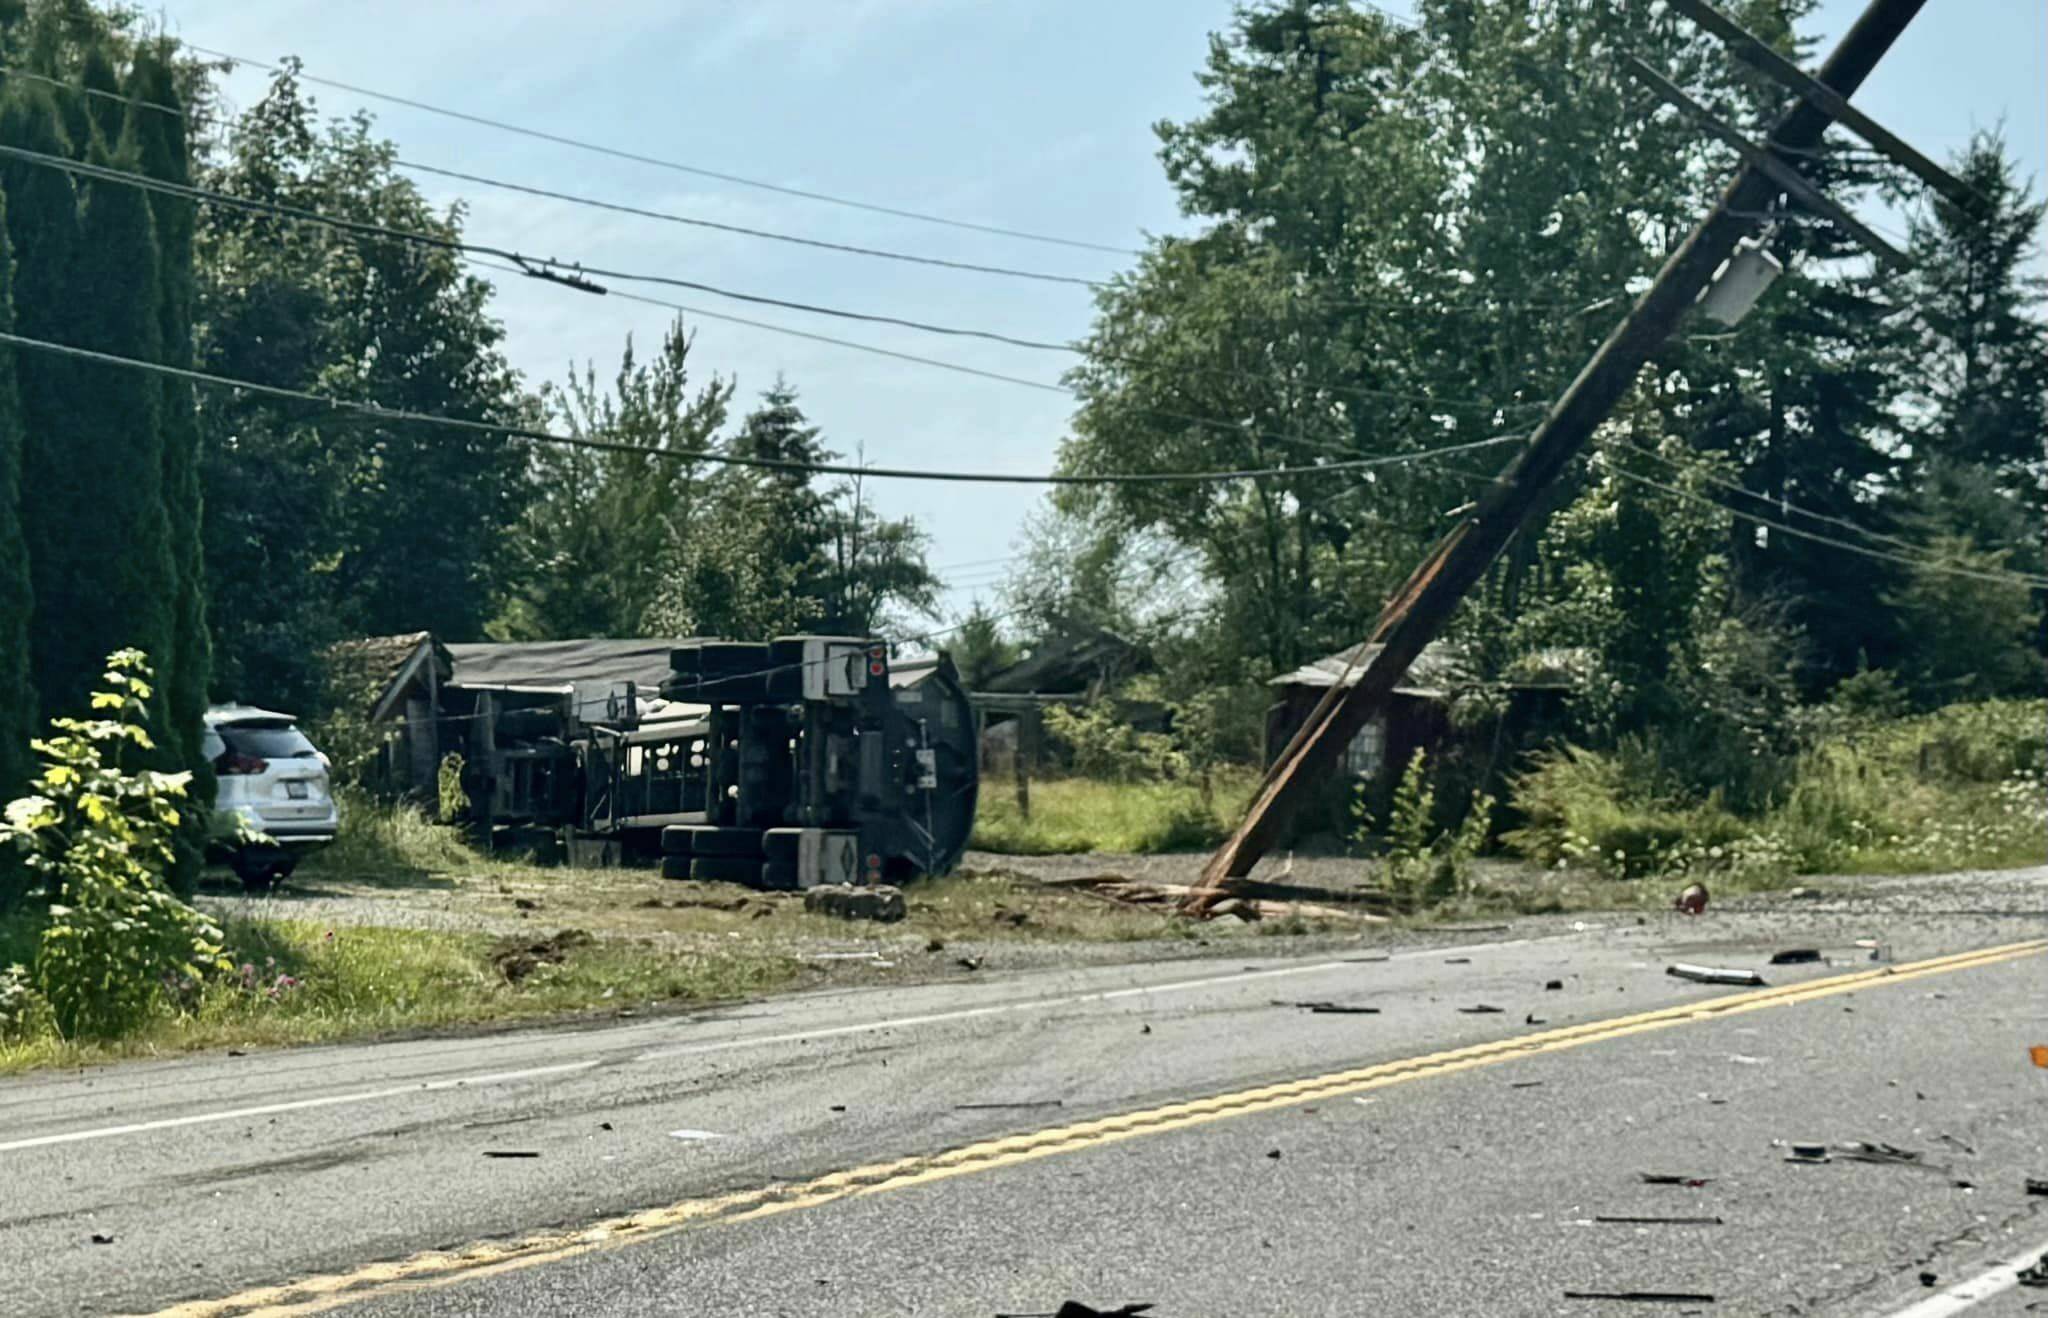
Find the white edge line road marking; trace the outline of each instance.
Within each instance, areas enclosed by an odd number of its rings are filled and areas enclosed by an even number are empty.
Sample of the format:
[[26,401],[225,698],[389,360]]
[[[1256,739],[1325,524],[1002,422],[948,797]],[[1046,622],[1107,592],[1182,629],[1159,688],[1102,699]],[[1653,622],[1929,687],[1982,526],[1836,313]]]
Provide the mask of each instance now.
[[506,1082],[531,1077],[590,1069],[600,1064],[598,1058],[584,1061],[415,1083],[383,1089],[352,1092],[129,1124],[60,1133],[0,1143],[0,1152],[204,1124],[381,1099],[429,1091]]
[[[1337,960],[1056,997],[1029,1000],[830,1027],[645,1050],[629,1060],[638,1063],[715,1052],[829,1038],[1095,1002],[1340,969],[1355,962]],[[58,1133],[0,1142],[0,1153],[414,1095],[419,1093],[495,1084],[595,1069],[604,1059],[595,1059],[463,1076],[133,1123]],[[1571,934],[1503,940],[1448,948],[1417,949],[1391,954],[1390,960],[1455,953],[1498,950]]]
[[2041,1240],[2007,1261],[1995,1265],[1983,1273],[1901,1309],[1889,1311],[1888,1318],[1943,1318],[1963,1312],[2016,1286],[2018,1274],[2048,1254],[2048,1240]]

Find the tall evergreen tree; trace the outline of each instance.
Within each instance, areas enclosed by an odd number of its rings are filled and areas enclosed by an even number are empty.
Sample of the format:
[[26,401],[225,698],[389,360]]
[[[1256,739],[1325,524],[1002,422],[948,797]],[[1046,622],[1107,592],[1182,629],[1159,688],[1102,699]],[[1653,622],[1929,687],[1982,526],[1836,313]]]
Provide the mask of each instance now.
[[[50,708],[83,706],[107,654],[128,646],[155,657],[173,652],[176,573],[164,487],[161,389],[156,377],[128,368],[81,361],[75,371],[74,425],[63,465],[69,502],[79,513],[62,543],[38,545],[37,553],[56,557],[49,576],[70,589],[48,594],[41,590],[44,563],[38,559],[38,633],[51,636],[54,662],[41,694]],[[70,294],[76,306],[77,345],[140,360],[159,360],[161,350],[160,275],[153,220],[143,192],[132,186],[109,182],[93,184],[86,195]],[[137,156],[133,136],[125,134],[114,154],[96,153],[107,167],[133,171]],[[160,741],[166,740],[165,696],[159,690],[152,726]]]
[[[37,728],[37,704],[31,678],[32,591],[27,546],[21,523],[21,466],[23,434],[12,349],[0,349],[0,802],[11,798],[29,777],[31,761],[28,743]],[[0,329],[13,329],[11,289],[14,279],[12,252],[6,236],[4,198],[0,198]],[[18,893],[16,858],[0,856],[0,910]]]
[[[199,436],[193,388],[187,380],[168,378],[162,381],[162,426],[164,438],[164,486],[177,578],[175,638],[171,654],[158,667],[169,693],[177,735],[196,740],[205,704],[210,651],[205,625],[205,588],[200,533],[202,513],[199,474]],[[186,198],[152,192],[148,197],[158,249],[160,334],[164,362],[189,368],[193,358],[192,334],[194,205]],[[190,160],[184,120],[178,113],[140,110],[133,121],[141,171],[152,177],[182,185],[190,182]],[[134,100],[179,109],[179,96],[165,54],[153,46],[139,51],[130,83]]]
[[[37,611],[32,629],[32,678],[44,710],[75,709],[86,689],[81,682],[115,646],[90,647],[78,644],[69,620],[92,604],[96,566],[83,529],[95,525],[99,500],[90,480],[81,472],[73,447],[80,420],[74,409],[82,400],[77,363],[45,353],[25,350],[15,355],[23,429],[21,514]],[[72,275],[80,251],[77,198],[69,175],[26,162],[0,162],[0,187],[7,199],[6,220],[16,265],[12,290],[17,333],[64,344],[77,341],[80,304],[73,296]],[[56,102],[46,88],[14,80],[0,102],[0,142],[47,154],[70,154]]]
[[[206,807],[212,804],[216,787],[212,768],[200,749],[211,667],[211,644],[206,622],[199,428],[191,382],[168,377],[159,381],[163,454],[163,488],[176,584],[170,652],[156,665],[164,686],[169,733],[180,762],[194,773],[187,797],[203,808],[190,811],[177,839],[179,879],[193,878],[203,858]],[[130,81],[140,168],[152,177],[178,184],[190,182],[190,159],[181,102],[166,48],[151,43],[138,50]],[[160,337],[163,360],[179,368],[192,366],[194,204],[186,198],[152,192],[148,195],[159,256]]]
[[2019,179],[2001,136],[1980,132],[1950,166],[1989,206],[1975,214],[1941,198],[1910,222],[1913,262],[1910,305],[1918,349],[1908,375],[1917,385],[1907,404],[1909,429],[1922,466],[1931,461],[1975,464],[2038,510],[2048,503],[2048,327],[2040,316],[2048,281],[2029,271],[2043,222],[2044,206]]

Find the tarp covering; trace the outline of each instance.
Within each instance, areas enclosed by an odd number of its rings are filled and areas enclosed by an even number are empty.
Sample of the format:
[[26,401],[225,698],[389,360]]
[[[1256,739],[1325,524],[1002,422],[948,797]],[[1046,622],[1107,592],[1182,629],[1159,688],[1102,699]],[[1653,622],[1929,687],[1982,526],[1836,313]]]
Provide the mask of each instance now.
[[683,642],[675,638],[635,638],[499,643],[453,643],[445,646],[454,667],[447,684],[471,689],[522,686],[545,687],[573,686],[582,692],[598,691],[629,680],[651,695],[670,674],[669,653]]

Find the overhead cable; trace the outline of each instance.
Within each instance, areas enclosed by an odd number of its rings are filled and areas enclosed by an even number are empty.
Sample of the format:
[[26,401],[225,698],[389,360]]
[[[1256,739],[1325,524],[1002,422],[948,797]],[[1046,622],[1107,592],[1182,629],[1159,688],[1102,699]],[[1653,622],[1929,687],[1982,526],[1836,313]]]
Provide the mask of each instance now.
[[1404,464],[1446,454],[1475,450],[1525,438],[1521,433],[1497,435],[1432,449],[1290,466],[1171,472],[1063,473],[1032,474],[891,467],[827,462],[805,462],[659,448],[557,433],[513,423],[498,423],[392,408],[157,363],[1,331],[0,343],[92,362],[185,379],[198,383],[315,404],[324,408],[392,422],[418,423],[512,438],[535,443],[715,465],[871,478],[963,483],[1086,486],[1154,484],[1201,485],[1272,479],[1297,479],[1329,473]]

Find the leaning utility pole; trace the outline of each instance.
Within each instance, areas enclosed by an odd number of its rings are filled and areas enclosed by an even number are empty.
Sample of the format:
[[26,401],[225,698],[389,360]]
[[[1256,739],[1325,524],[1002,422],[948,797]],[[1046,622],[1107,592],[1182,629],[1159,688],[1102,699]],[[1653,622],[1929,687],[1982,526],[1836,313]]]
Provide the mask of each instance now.
[[1359,730],[1384,709],[1391,691],[1426,644],[1440,634],[1455,607],[1535,509],[1539,499],[1630,388],[1644,363],[1665,342],[1773,200],[1788,190],[1783,175],[1808,156],[1844,100],[1858,88],[1922,6],[1925,0],[1873,0],[1817,73],[1818,90],[1797,86],[1803,97],[1779,118],[1761,149],[1772,161],[1764,167],[1751,155],[1710,213],[1665,262],[1654,282],[1555,403],[1526,446],[1494,482],[1469,515],[1441,541],[1382,610],[1369,639],[1383,646],[1348,688],[1341,680],[1330,688],[1271,769],[1238,828],[1212,856],[1187,903],[1197,913],[1233,878],[1246,876]]

